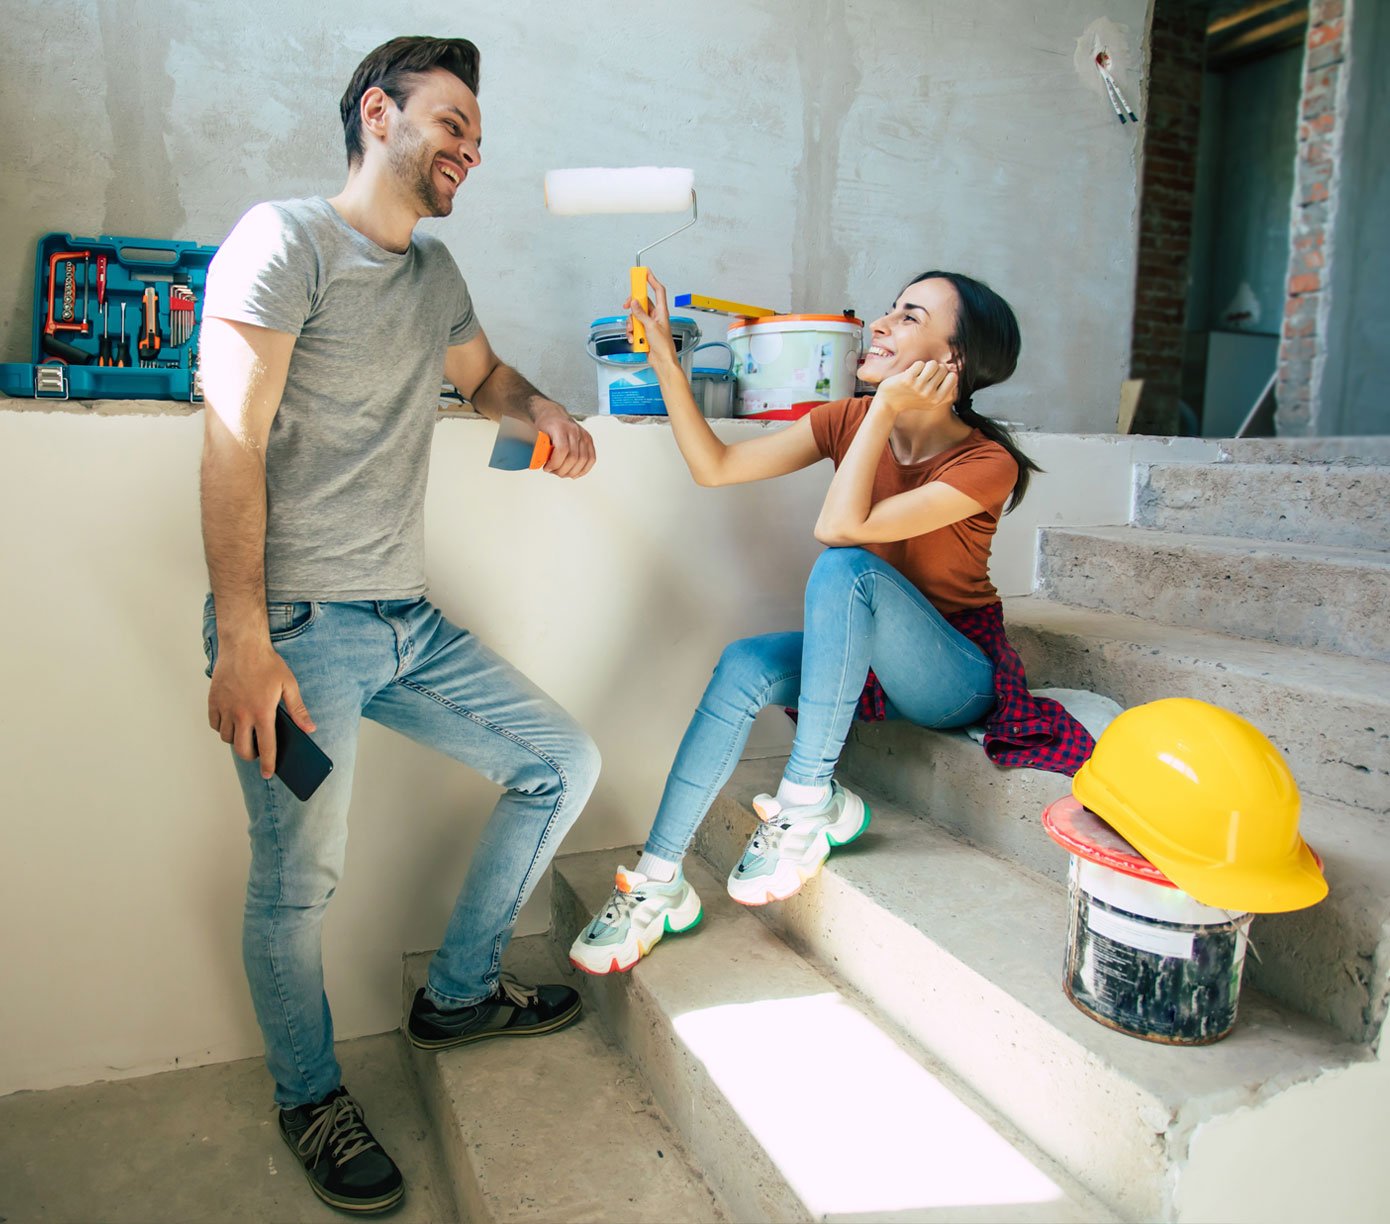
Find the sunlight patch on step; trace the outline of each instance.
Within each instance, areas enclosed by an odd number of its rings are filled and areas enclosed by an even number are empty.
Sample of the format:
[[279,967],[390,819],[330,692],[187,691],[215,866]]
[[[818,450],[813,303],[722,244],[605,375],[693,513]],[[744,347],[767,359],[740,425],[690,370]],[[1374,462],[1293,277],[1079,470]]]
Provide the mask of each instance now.
[[929,1210],[933,1208],[1057,1203],[1066,1197],[1058,1186],[873,1023],[833,993],[719,1006],[685,1013],[674,1020],[677,1033],[700,1061],[794,1190],[816,1216]]

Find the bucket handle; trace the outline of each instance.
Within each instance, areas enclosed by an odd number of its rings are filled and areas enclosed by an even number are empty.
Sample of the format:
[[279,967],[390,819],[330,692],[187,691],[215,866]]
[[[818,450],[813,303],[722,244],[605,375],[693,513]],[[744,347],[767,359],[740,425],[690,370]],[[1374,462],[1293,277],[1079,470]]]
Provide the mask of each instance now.
[[648,364],[644,354],[623,354],[624,357],[639,356],[645,359],[641,362],[616,360],[606,355],[599,354],[596,350],[597,339],[591,336],[588,341],[586,346],[589,356],[599,364],[626,369],[632,369],[641,365]]
[[[586,347],[588,354],[592,359],[600,364],[625,369],[631,369],[641,364],[648,364],[645,360],[641,363],[630,361],[616,360],[606,355],[601,355],[596,351],[597,337],[591,334],[587,342]],[[721,347],[729,349],[732,359],[732,351],[727,344],[723,344],[719,342],[711,342],[688,350],[684,350],[677,356],[683,360],[686,355],[687,351],[692,354],[701,348],[712,347]],[[701,336],[697,327],[692,338],[698,341]],[[621,356],[628,357],[645,355],[628,353]]]
[[729,360],[729,372],[732,372],[735,356],[731,346],[727,343],[722,341],[713,341],[698,345],[693,351],[693,355],[698,355],[699,352],[708,349],[722,349],[728,354]]

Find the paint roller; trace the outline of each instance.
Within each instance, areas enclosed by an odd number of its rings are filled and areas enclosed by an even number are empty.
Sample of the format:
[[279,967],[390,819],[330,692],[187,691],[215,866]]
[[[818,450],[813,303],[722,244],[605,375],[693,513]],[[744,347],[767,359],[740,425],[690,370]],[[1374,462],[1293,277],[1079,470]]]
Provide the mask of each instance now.
[[[680,212],[690,208],[692,215],[688,222],[639,250],[630,271],[630,296],[639,303],[647,303],[649,268],[642,263],[644,254],[694,224],[699,215],[691,168],[630,167],[626,168],[583,168],[550,170],[545,175],[545,197],[547,209],[553,214],[564,216]],[[634,319],[632,352],[649,352],[649,345],[643,325]]]

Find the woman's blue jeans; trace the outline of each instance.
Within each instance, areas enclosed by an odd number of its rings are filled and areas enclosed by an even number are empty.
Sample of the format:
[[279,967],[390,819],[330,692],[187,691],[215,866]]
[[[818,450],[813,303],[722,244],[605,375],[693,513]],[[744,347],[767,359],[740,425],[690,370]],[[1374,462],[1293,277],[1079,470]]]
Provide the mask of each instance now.
[[[600,759],[592,740],[552,699],[467,631],[452,624],[425,599],[382,601],[276,603],[268,608],[272,644],[290,667],[316,724],[315,740],[334,762],[334,771],[307,802],[298,801],[277,777],[262,779],[258,763],[234,759],[250,819],[251,861],[243,929],[244,963],[280,1107],[289,1108],[320,1099],[338,1086],[341,1074],[333,1050],[333,1027],[323,977],[320,933],[324,912],[341,876],[348,832],[348,811],[360,721],[369,718],[476,769],[504,789],[482,834],[440,947],[429,966],[426,993],[438,1007],[464,1007],[494,993],[502,956],[518,914],[595,785]],[[204,610],[203,634],[210,667],[217,655],[216,621],[210,596]],[[409,794],[399,797],[403,816],[412,803]]]
[[805,592],[804,632],[774,633],[736,641],[726,648],[679,747],[646,847],[650,854],[679,862],[714,798],[733,773],[756,714],[768,704],[798,707],[798,723],[785,778],[798,784],[823,785],[831,779],[853,719],[868,670],[874,669],[890,705],[889,714],[933,729],[965,726],[980,720],[994,703],[993,664],[976,645],[950,626],[916,587],[882,559],[860,548],[829,548],[817,559]]

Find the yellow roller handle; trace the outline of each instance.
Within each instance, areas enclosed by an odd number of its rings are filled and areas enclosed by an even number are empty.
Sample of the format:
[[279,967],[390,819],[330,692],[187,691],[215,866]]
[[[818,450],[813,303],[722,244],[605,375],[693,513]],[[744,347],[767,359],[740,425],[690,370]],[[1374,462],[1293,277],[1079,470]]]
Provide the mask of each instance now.
[[[648,284],[649,268],[645,266],[635,266],[630,268],[630,297],[644,309],[650,309]],[[631,352],[645,353],[650,351],[649,345],[644,325],[634,317],[632,321],[633,328]]]

